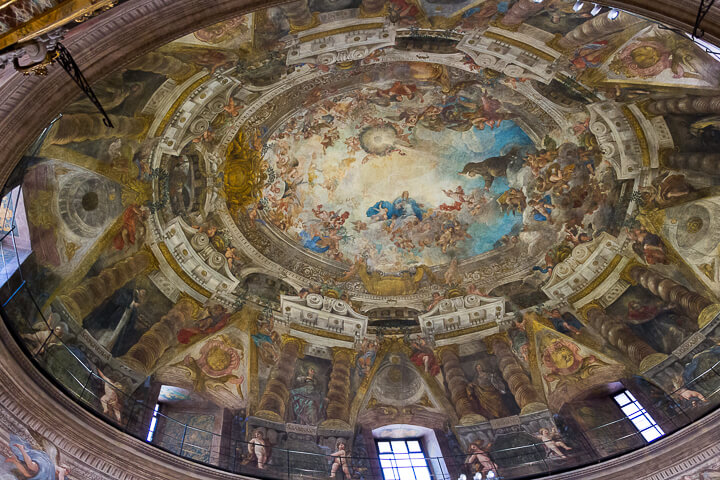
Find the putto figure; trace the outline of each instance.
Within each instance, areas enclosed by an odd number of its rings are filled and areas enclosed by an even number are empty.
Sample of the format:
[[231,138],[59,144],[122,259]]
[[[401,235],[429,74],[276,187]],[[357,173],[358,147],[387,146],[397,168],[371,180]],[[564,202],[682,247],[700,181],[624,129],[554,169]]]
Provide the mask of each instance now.
[[270,459],[271,451],[271,444],[264,437],[263,431],[259,429],[254,431],[254,435],[248,443],[248,451],[250,455],[249,462],[256,462],[257,468],[264,470]]
[[347,455],[345,442],[339,439],[336,444],[336,451],[330,455],[334,458],[332,465],[330,478],[335,478],[336,474],[339,469],[342,469],[343,474],[345,479],[350,479],[351,475],[348,464],[349,458]]
[[497,467],[489,456],[489,449],[493,443],[484,444],[484,441],[479,440],[470,444],[468,448],[468,456],[465,461],[465,466],[469,474],[474,477],[475,473],[480,473],[481,478],[484,479],[488,478],[489,472],[493,472],[493,476],[497,476]]
[[561,458],[565,458],[567,456],[559,449],[562,448],[566,451],[573,449],[564,443],[557,429],[553,428],[552,430],[545,428],[541,428],[538,433],[534,436],[543,442],[543,443],[550,453],[554,454]]

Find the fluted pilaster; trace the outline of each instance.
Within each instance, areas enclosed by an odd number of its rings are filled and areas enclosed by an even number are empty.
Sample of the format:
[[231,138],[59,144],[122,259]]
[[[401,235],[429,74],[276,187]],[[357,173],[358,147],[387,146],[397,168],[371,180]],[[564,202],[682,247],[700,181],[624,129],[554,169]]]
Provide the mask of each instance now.
[[676,304],[683,313],[694,320],[698,320],[702,311],[713,303],[703,296],[691,291],[678,283],[657,273],[646,267],[641,265],[633,265],[630,269],[629,275],[633,280],[646,289],[663,300],[670,303]]
[[350,380],[351,366],[356,355],[356,351],[348,348],[333,347],[332,369],[328,386],[327,398],[326,419],[322,424],[323,427],[337,429],[345,429],[350,430],[349,420]]
[[182,298],[156,323],[146,332],[142,336],[135,345],[131,347],[121,360],[136,371],[145,373],[147,375],[151,374],[162,354],[171,346],[177,344],[177,334],[182,329],[190,326],[200,309],[199,303],[189,298]]
[[611,344],[627,355],[642,370],[655,360],[666,357],[665,355],[658,352],[648,344],[637,336],[627,325],[616,319],[608,316],[604,310],[598,305],[592,304],[585,312],[588,323],[606,339]]
[[148,250],[143,250],[103,270],[97,275],[86,279],[67,293],[58,297],[65,307],[79,323],[89,314],[106,300],[116,291],[138,275],[144,272],[152,265],[152,255]]
[[467,418],[475,414],[467,394],[467,387],[469,383],[461,367],[457,351],[457,346],[445,346],[438,349],[437,356],[440,358],[444,372],[444,376],[448,386],[452,401],[461,424],[463,423],[463,417]]
[[529,413],[547,408],[528,376],[517,359],[512,352],[509,339],[504,333],[486,338],[485,340],[491,352],[497,357],[499,369],[518,405],[521,409],[521,413]]
[[564,50],[571,50],[581,45],[584,45],[597,39],[605,37],[611,34],[625,29],[642,21],[642,18],[621,11],[615,19],[610,19],[607,13],[600,15],[594,17],[573,29],[557,41],[557,46]]
[[688,95],[683,97],[678,97],[661,99],[648,102],[644,107],[648,112],[655,115],[676,114],[716,114],[720,113],[720,97],[714,96],[692,97]]
[[255,416],[279,422],[283,422],[285,417],[286,408],[289,398],[289,390],[297,359],[303,356],[305,341],[298,338],[285,335],[283,339],[280,356],[278,360],[272,368],[269,377],[268,381],[262,396]]
[[500,21],[501,26],[511,27],[518,26],[531,16],[544,8],[544,4],[534,2],[531,0],[519,0],[510,8]]

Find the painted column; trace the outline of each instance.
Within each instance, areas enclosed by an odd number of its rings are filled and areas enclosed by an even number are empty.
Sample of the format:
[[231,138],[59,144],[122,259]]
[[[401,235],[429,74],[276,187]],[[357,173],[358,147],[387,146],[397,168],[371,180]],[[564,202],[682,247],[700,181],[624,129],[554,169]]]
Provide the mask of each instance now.
[[557,46],[564,50],[571,50],[577,47],[591,42],[597,39],[605,37],[611,34],[628,28],[628,27],[643,21],[641,18],[621,11],[615,19],[610,19],[607,14],[598,15],[578,26],[566,34],[557,41]]
[[544,8],[544,3],[537,3],[531,0],[518,0],[507,12],[500,21],[500,26],[511,27],[518,26],[531,16]]
[[353,430],[349,424],[350,384],[350,380],[351,366],[356,355],[356,351],[348,348],[333,347],[332,369],[328,386],[326,416],[326,420],[320,425],[325,428],[340,430]]
[[694,320],[699,320],[703,311],[708,307],[712,305],[712,302],[703,296],[691,291],[678,283],[655,272],[644,266],[631,264],[629,271],[629,275],[633,281],[640,285],[666,302],[676,304],[683,313]]
[[292,30],[297,31],[309,28],[313,25],[313,17],[308,5],[308,0],[300,0],[282,5],[280,7],[286,15],[290,24]]
[[647,370],[651,365],[663,359],[667,356],[658,352],[648,344],[637,336],[627,325],[620,321],[607,315],[604,309],[596,304],[591,304],[585,311],[585,315],[590,325],[597,331],[611,344],[627,355],[636,365],[640,366],[641,371]]
[[194,71],[190,64],[186,63],[171,55],[155,52],[151,52],[145,54],[128,66],[129,69],[156,73],[168,76],[177,79],[183,79],[189,77]]
[[529,413],[545,409],[547,408],[528,376],[510,348],[510,341],[506,334],[502,333],[485,338],[485,341],[491,354],[494,354],[498,359],[498,364],[502,375],[509,387],[512,394],[521,410],[521,414]]
[[297,359],[304,357],[304,352],[305,341],[295,337],[284,335],[282,343],[281,352],[278,360],[272,368],[269,377],[268,381],[260,401],[258,409],[254,416],[278,422],[284,422],[286,409],[289,399],[289,390]]
[[383,13],[387,0],[362,0],[360,10],[363,15],[371,15]]
[[83,319],[110,297],[114,292],[139,275],[147,271],[155,265],[153,255],[147,250],[143,250],[103,270],[97,275],[86,279],[66,294],[58,297],[68,311],[78,323],[82,323]]
[[113,115],[108,115],[115,128],[110,128],[104,125],[102,116],[97,114],[90,114],[78,113],[64,115],[50,132],[47,139],[50,144],[61,145],[93,139],[120,137],[130,137],[137,136],[144,132],[147,125],[147,120],[141,118]]
[[128,351],[121,359],[126,364],[134,370],[149,375],[164,352],[170,347],[177,344],[177,335],[180,329],[189,327],[199,312],[201,308],[198,302],[188,297],[183,297],[156,323],[146,332],[142,336]]
[[436,357],[440,358],[446,380],[453,404],[461,424],[463,424],[463,418],[470,419],[475,413],[473,410],[467,394],[467,387],[469,383],[460,365],[459,358],[457,352],[457,345],[441,346],[436,353]]
[[709,175],[720,176],[720,153],[702,152],[673,152],[663,156],[662,161],[663,166],[673,170],[683,171],[686,170],[691,170],[704,175]]
[[687,96],[680,97],[661,99],[648,102],[645,106],[646,111],[654,115],[677,114],[716,114],[720,113],[720,96],[714,96],[692,97]]

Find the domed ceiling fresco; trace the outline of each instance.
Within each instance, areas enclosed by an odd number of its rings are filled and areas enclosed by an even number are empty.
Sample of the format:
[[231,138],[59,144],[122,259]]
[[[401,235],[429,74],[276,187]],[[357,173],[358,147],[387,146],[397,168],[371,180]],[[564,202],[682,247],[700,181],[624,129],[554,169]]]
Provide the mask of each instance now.
[[248,475],[369,478],[379,475],[375,438],[423,437],[427,455],[442,457],[449,474],[520,476],[571,468],[644,446],[646,442],[622,416],[611,395],[627,388],[669,434],[717,406],[720,377],[711,370],[720,357],[719,303],[720,181],[717,102],[720,65],[687,37],[629,14],[563,1],[302,0],[250,13],[194,32],[137,59],[92,87],[115,126],[107,129],[89,100],[73,102],[26,154],[9,185],[21,184],[33,251],[22,267],[27,286],[6,307],[12,326],[38,361],[72,396],[127,431],[144,438],[158,397],[164,415],[153,443],[181,455]]

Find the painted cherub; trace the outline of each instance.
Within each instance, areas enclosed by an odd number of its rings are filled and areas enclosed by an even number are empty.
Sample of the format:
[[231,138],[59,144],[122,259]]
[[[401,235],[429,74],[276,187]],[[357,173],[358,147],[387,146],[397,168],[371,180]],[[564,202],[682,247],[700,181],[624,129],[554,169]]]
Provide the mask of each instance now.
[[491,442],[486,445],[481,439],[470,444],[468,448],[468,456],[464,463],[467,466],[471,473],[480,473],[483,479],[488,478],[489,472],[493,472],[494,476],[497,476],[497,467],[490,457],[488,451],[492,444]]
[[269,442],[264,439],[263,432],[258,428],[254,433],[254,435],[248,443],[248,451],[250,455],[250,461],[256,460],[258,469],[264,469],[269,460],[270,454],[270,447]]
[[123,421],[121,417],[123,406],[118,394],[118,390],[122,391],[123,387],[121,383],[113,381],[103,374],[103,373],[98,367],[98,374],[104,381],[104,393],[100,400],[104,415],[105,414],[113,417],[119,422]]
[[335,457],[332,464],[330,477],[335,479],[336,473],[341,468],[345,479],[350,479],[351,475],[348,464],[349,459],[347,455],[345,442],[339,439],[336,444],[336,451],[330,455],[333,457]]
[[548,450],[561,458],[565,458],[567,456],[559,449],[562,448],[567,451],[572,449],[563,442],[561,437],[556,428],[551,429],[541,428],[538,433],[534,436],[543,442],[543,443]]

